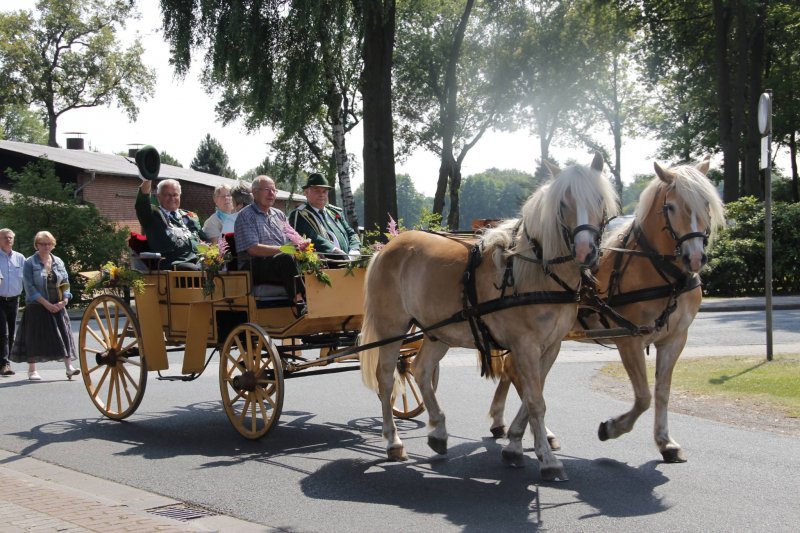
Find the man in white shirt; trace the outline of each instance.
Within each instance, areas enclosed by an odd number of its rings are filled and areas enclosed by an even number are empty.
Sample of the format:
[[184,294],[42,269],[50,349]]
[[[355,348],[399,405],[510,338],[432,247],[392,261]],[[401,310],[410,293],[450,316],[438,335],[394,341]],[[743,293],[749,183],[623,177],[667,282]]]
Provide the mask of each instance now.
[[11,229],[4,228],[0,230],[0,376],[7,377],[15,374],[10,365],[8,357],[14,340],[19,298],[23,288],[22,281],[22,275],[25,258],[22,254],[13,250],[15,235]]

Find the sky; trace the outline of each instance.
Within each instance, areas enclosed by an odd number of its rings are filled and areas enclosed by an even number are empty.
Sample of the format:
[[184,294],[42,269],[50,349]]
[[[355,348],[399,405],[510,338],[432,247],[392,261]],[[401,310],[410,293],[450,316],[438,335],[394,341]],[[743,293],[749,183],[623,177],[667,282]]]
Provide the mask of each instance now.
[[[272,132],[266,128],[248,134],[240,121],[223,127],[215,118],[215,98],[206,94],[199,80],[200,64],[196,64],[184,79],[176,79],[168,62],[170,52],[160,33],[161,18],[157,0],[143,0],[138,2],[142,18],[130,24],[120,38],[125,41],[138,32],[145,49],[143,61],[158,72],[155,96],[139,105],[140,111],[136,122],[131,123],[124,112],[115,106],[72,110],[61,116],[58,122],[58,143],[64,147],[70,132],[81,132],[87,148],[106,153],[127,152],[128,148],[148,144],[175,157],[185,167],[189,166],[202,139],[208,134],[219,141],[229,157],[229,165],[240,175],[260,164],[268,154],[268,144],[272,139]],[[462,166],[462,176],[466,177],[490,168],[521,170],[533,174],[540,154],[538,139],[521,130],[515,133],[489,131],[467,155]],[[418,190],[431,197],[435,191],[439,162],[434,154],[419,149],[406,160],[397,164],[396,172],[409,174]],[[658,144],[651,140],[627,140],[623,146],[622,177],[625,183],[631,182],[636,174],[653,172],[653,156]],[[354,188],[363,182],[362,165],[362,129],[359,124],[347,137],[347,146],[356,161],[352,179]],[[591,158],[584,149],[553,146],[550,152],[560,163],[569,158],[589,165]],[[17,0],[13,9],[34,9],[34,0]]]

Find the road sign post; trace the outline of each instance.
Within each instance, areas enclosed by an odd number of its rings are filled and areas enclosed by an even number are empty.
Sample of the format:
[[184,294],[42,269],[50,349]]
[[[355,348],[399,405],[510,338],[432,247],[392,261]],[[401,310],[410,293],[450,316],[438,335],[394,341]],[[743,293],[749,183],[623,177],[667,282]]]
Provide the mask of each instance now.
[[765,299],[766,325],[766,356],[768,361],[773,360],[773,341],[772,336],[773,330],[772,315],[772,213],[771,170],[771,144],[772,122],[772,91],[768,89],[760,97],[758,107],[758,124],[760,132],[763,136],[762,141],[760,169],[764,169],[765,207]]

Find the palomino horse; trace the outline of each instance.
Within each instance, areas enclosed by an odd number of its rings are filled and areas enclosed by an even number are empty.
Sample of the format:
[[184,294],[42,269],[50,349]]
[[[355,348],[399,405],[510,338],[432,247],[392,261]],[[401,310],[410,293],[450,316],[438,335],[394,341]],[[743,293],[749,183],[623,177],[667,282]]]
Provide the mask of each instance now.
[[[414,231],[401,233],[371,260],[366,276],[365,314],[361,332],[361,345],[389,340],[395,341],[360,352],[362,375],[365,384],[380,394],[383,418],[383,435],[387,440],[387,454],[390,460],[403,460],[407,457],[392,417],[393,391],[400,339],[415,324],[426,333],[415,361],[415,377],[429,415],[428,445],[438,453],[446,453],[448,436],[444,415],[435,396],[432,379],[438,363],[450,347],[476,347],[484,341],[472,333],[474,324],[455,317],[466,310],[468,285],[479,303],[501,302],[535,292],[543,297],[519,307],[495,309],[477,318],[495,345],[510,348],[517,354],[515,361],[522,380],[524,398],[531,417],[520,418],[510,432],[518,438],[504,450],[504,457],[521,462],[525,419],[529,419],[543,479],[566,479],[562,463],[553,455],[545,437],[543,381],[557,354],[562,339],[574,322],[578,308],[575,294],[580,284],[580,267],[597,263],[599,238],[606,216],[617,211],[617,198],[608,180],[602,175],[603,161],[597,154],[590,167],[575,165],[558,172],[551,181],[533,194],[522,208],[521,219],[509,221],[487,232],[475,247],[445,235]],[[468,270],[468,262],[478,249],[484,260],[470,261],[478,267]]]
[[[603,254],[596,272],[598,295],[631,325],[647,326],[642,335],[629,335],[610,339],[617,347],[634,390],[635,400],[630,411],[601,423],[598,432],[600,441],[618,437],[630,431],[641,414],[649,408],[651,400],[645,365],[645,349],[653,343],[656,347],[655,422],[654,432],[655,440],[665,462],[685,462],[686,458],[679,444],[671,438],[668,429],[668,404],[673,369],[685,345],[689,327],[699,309],[702,296],[698,273],[708,260],[703,248],[724,222],[723,205],[716,190],[706,177],[710,162],[706,160],[695,167],[681,166],[667,170],[655,163],[656,176],[642,193],[633,221],[606,235]],[[490,409],[493,435],[501,436],[504,430],[503,411],[510,379],[517,385],[513,367],[505,357],[503,373]],[[575,323],[575,330],[594,330],[609,326],[615,320],[593,312]],[[558,449],[557,439],[548,430],[548,436],[554,449]]]

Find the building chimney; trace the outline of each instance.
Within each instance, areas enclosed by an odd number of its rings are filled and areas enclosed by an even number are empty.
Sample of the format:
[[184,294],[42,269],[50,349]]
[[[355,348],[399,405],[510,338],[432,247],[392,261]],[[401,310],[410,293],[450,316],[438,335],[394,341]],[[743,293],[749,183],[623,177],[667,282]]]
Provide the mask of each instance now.
[[132,144],[128,144],[128,157],[135,158],[136,155],[139,150],[143,145],[140,143],[130,143]]
[[84,142],[84,138],[80,137],[86,133],[84,132],[64,132],[68,136],[66,139],[66,148],[69,150],[85,150]]

